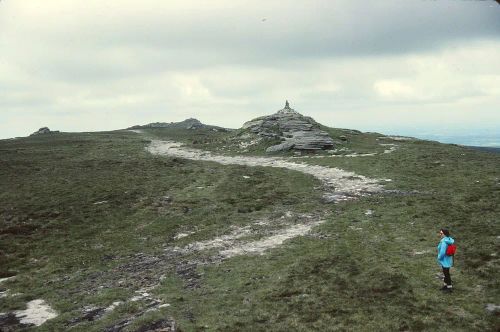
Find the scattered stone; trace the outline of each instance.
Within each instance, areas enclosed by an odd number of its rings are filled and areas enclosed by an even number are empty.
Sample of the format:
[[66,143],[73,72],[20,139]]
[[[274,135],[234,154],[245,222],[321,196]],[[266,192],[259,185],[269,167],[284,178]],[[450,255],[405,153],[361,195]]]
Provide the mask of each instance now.
[[[246,149],[251,146],[259,143],[262,139],[263,138],[258,138],[253,140],[247,141],[243,141],[239,143],[239,148],[242,149]],[[250,135],[246,135],[241,137],[241,138],[245,138],[246,136],[250,137]]]
[[116,301],[111,304],[111,305],[106,308],[105,307],[105,311],[106,313],[111,312],[117,307],[122,304],[124,303],[121,301]]
[[428,250],[416,251],[414,250],[412,253],[412,255],[422,255],[430,253],[431,251],[427,249]]
[[372,216],[374,212],[373,210],[369,209],[367,210],[366,210],[364,214],[366,215],[364,216]]
[[186,237],[187,237],[195,233],[194,231],[190,231],[192,232],[180,233],[175,236],[174,235],[174,240],[178,240],[183,238]]

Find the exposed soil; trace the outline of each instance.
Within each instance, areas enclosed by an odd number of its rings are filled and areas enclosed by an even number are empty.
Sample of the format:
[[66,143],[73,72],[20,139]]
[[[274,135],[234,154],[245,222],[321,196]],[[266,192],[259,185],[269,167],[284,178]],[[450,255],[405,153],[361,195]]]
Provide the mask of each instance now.
[[37,299],[27,303],[27,310],[22,310],[14,311],[15,316],[20,319],[21,324],[40,326],[46,321],[53,318],[57,317],[58,314],[42,299]]

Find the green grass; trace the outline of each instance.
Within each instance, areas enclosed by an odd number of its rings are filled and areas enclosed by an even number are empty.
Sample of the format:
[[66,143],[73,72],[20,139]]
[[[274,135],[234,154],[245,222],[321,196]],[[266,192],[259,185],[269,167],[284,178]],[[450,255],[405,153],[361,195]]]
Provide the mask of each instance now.
[[[171,306],[142,316],[127,328],[131,330],[161,318],[172,317],[183,331],[321,331],[330,330],[493,331],[500,328],[499,317],[484,310],[487,303],[500,304],[498,251],[499,247],[500,157],[493,154],[425,141],[394,142],[374,134],[364,134],[338,129],[327,129],[334,138],[347,136],[342,148],[362,154],[377,150],[378,156],[351,158],[301,158],[296,161],[345,169],[370,177],[392,179],[385,188],[403,191],[411,194],[384,194],[338,204],[322,204],[315,179],[297,172],[274,168],[231,166],[149,155],[144,148],[153,137],[181,141],[192,147],[236,155],[241,132],[154,129],[143,135],[122,131],[96,133],[60,134],[0,141],[0,261],[2,276],[16,275],[16,279],[1,285],[20,296],[2,298],[0,312],[22,309],[30,299],[43,298],[61,314],[38,330],[66,330],[70,320],[81,316],[82,307],[88,305],[105,307],[118,300],[125,301],[134,295],[136,279],[132,278],[129,285],[120,287],[106,281],[115,277],[114,269],[130,262],[135,253],[162,254],[165,245],[180,246],[229,232],[232,226],[244,226],[264,217],[278,218],[287,211],[327,214],[327,220],[310,235],[296,238],[262,256],[238,256],[213,265],[198,265],[198,288],[186,287],[186,281],[171,270],[152,292]],[[458,253],[452,274],[456,289],[453,294],[441,294],[435,252],[438,228],[447,226],[458,241]],[[145,309],[146,303],[129,302],[97,321],[80,323],[72,328],[77,331],[99,331]],[[262,156],[264,148],[273,142],[263,142],[244,153]],[[385,148],[379,143],[395,143],[399,148],[391,154],[380,154]],[[174,241],[177,233],[197,230],[194,235]],[[364,214],[369,208],[374,211],[372,217]],[[200,259],[198,253],[184,259]]]
[[[470,247],[470,242],[458,240],[462,249],[453,272],[456,290],[452,295],[442,294],[438,289],[441,285],[434,275],[440,271],[435,261],[435,245],[438,240],[435,221],[430,218],[415,219],[415,215],[425,215],[431,201],[413,208],[412,214],[401,214],[416,198],[406,198],[366,199],[361,202],[346,204],[320,228],[320,233],[330,236],[326,239],[308,238],[297,238],[282,248],[274,250],[264,257],[240,257],[204,271],[204,287],[189,294],[188,299],[173,302],[172,309],[175,317],[182,318],[190,309],[197,318],[196,322],[183,321],[188,330],[195,330],[202,326],[209,326],[208,330],[232,331],[241,329],[258,331],[273,330],[403,330],[420,331],[447,330],[452,331],[493,330],[498,322],[497,318],[484,312],[484,304],[498,302],[498,283],[493,276],[497,273],[498,266],[483,267],[484,274],[473,270],[465,257],[477,254]],[[180,288],[178,280],[166,281],[159,293],[174,294]],[[364,213],[368,207],[376,210],[376,217],[366,217]],[[492,239],[484,238],[482,251],[486,251]],[[416,255],[412,252],[429,250],[430,254]]]

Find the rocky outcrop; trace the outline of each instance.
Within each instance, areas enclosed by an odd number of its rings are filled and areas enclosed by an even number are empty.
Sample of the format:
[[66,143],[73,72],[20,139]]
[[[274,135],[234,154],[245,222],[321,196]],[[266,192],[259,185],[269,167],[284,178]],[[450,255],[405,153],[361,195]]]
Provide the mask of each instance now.
[[144,125],[138,125],[127,128],[128,129],[138,129],[159,128],[166,128],[189,129],[210,129],[218,131],[226,131],[228,129],[216,126],[206,125],[194,118],[190,118],[180,122],[172,122],[168,123],[162,122],[157,122],[151,123]]
[[243,125],[243,129],[249,131],[262,137],[280,139],[284,143],[269,147],[266,151],[271,152],[284,151],[292,149],[297,150],[322,150],[334,148],[334,140],[325,132],[320,129],[320,125],[313,119],[302,115],[290,107],[288,101],[286,101],[285,107],[274,114],[257,118],[248,122]]
[[34,136],[38,135],[43,134],[58,133],[60,131],[52,131],[47,127],[42,127],[37,131],[31,134],[30,135],[30,136]]

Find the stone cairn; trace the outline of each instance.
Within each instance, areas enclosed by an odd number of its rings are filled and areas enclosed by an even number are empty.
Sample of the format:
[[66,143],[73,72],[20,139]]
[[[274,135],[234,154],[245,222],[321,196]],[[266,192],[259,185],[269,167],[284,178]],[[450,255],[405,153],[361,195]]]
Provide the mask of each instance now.
[[293,149],[296,150],[320,150],[333,149],[334,142],[327,132],[321,130],[319,124],[311,118],[302,115],[290,107],[288,100],[287,100],[284,108],[271,115],[260,117],[245,123],[242,128],[265,138],[277,138],[284,142],[270,147],[265,151],[272,152],[285,151]]

